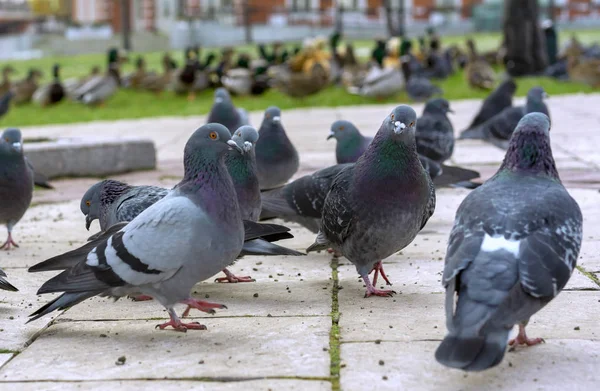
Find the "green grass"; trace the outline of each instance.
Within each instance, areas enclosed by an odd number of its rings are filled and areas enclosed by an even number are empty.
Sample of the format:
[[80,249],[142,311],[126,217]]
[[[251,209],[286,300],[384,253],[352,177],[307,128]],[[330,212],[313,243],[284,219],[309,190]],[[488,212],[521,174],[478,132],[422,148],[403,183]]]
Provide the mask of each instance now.
[[[166,92],[159,96],[145,92],[121,90],[110,99],[104,107],[88,107],[75,102],[65,101],[53,107],[41,108],[33,104],[28,104],[12,108],[6,116],[0,119],[0,126],[26,126],[48,124],[85,122],[99,120],[110,120],[168,116],[185,116],[207,114],[212,104],[212,90],[198,94],[196,101],[188,102],[185,98]],[[311,107],[330,107],[371,104],[408,102],[407,96],[403,94],[381,101],[365,98],[347,93],[343,88],[331,87],[315,95],[302,99],[292,98],[272,90],[259,97],[234,97],[234,103],[249,110],[263,110],[272,104],[284,109]],[[104,64],[104,56],[100,54],[86,54],[69,57],[54,57],[10,62],[19,71],[14,80],[22,78],[30,67],[35,67],[42,70],[47,81],[52,64],[61,63],[63,78],[78,77],[87,74],[92,66]],[[550,95],[582,92],[586,93],[593,92],[592,88],[580,84],[560,82],[552,79],[542,78],[523,78],[518,80],[518,88],[517,95],[523,96],[531,86],[542,85]],[[486,96],[488,92],[471,89],[466,85],[463,74],[460,72],[439,83],[443,90],[447,99],[479,99]],[[482,51],[499,46],[501,37],[498,33],[472,34]],[[149,69],[158,69],[162,52],[144,53]],[[577,32],[578,38],[584,42],[591,42],[598,32],[590,30]],[[466,40],[464,36],[444,38],[444,44],[462,43]],[[357,48],[370,48],[373,43],[368,41],[356,41]],[[240,51],[255,52],[254,47],[246,45],[235,49]],[[182,65],[182,53],[172,53],[178,62]],[[134,66],[130,63],[124,67],[123,74],[130,72]],[[572,35],[563,31],[562,38],[567,39]]]

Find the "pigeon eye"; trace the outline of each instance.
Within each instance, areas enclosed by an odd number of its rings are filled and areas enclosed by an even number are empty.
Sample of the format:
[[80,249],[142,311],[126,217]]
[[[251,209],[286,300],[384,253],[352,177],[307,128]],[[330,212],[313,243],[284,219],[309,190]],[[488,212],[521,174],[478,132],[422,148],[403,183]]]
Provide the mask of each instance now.
[[91,204],[92,203],[88,200],[87,202],[86,200],[86,205],[89,207]]
[[410,127],[414,126],[415,122],[413,121],[409,124],[409,128]]
[[393,113],[391,115],[391,119],[393,122],[395,117]]
[[210,139],[215,140],[219,137],[218,136],[216,132],[211,132],[209,135]]

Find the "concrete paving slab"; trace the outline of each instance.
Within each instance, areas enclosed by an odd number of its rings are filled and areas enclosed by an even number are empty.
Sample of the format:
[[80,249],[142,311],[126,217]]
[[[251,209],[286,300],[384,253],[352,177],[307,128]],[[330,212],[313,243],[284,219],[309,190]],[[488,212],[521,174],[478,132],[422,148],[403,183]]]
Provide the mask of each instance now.
[[236,391],[242,389],[249,391],[271,391],[278,390],[323,391],[331,390],[331,383],[323,381],[265,379],[267,380],[227,381],[211,381],[193,380],[165,381],[159,380],[151,381],[131,380],[123,381],[105,381],[65,382],[0,382],[0,389],[18,389],[24,391],[37,391],[42,389],[46,391],[69,391],[73,390],[102,391],[117,389],[123,391],[135,391],[153,388],[163,391],[179,391],[183,389],[197,391]]
[[[349,295],[345,289],[339,293],[340,321],[343,341],[374,341],[378,339],[392,341],[442,339],[446,332],[444,302],[445,295],[432,293],[426,294],[403,294],[390,298],[382,298],[378,297],[364,298],[358,295]],[[528,326],[528,333],[532,336],[554,339],[566,338],[571,339],[587,339],[600,340],[600,327],[597,321],[600,317],[600,296],[599,292],[569,291],[560,294],[545,308],[532,317]],[[569,313],[569,317],[557,316],[557,313]]]
[[545,344],[506,353],[503,362],[493,369],[478,373],[449,369],[437,363],[434,358],[434,353],[439,343],[426,341],[366,343],[344,343],[341,347],[342,366],[341,375],[341,388],[345,391],[372,389],[383,390],[502,390],[512,391],[539,390],[591,390],[596,388],[600,378],[596,365],[600,359],[600,342],[594,341],[561,339],[549,341]]
[[[13,357],[14,353],[0,353],[0,368]],[[5,350],[7,350],[6,348]]]
[[[327,351],[331,321],[329,317],[264,318],[242,318],[214,319],[206,322],[208,330],[183,333],[153,329],[158,320],[110,322],[60,322],[49,327],[31,346],[0,369],[0,379],[15,381],[38,380],[64,380],[157,379],[236,377],[249,378],[293,376],[314,377],[329,377],[329,355]],[[127,360],[122,366],[115,363],[123,355]]]

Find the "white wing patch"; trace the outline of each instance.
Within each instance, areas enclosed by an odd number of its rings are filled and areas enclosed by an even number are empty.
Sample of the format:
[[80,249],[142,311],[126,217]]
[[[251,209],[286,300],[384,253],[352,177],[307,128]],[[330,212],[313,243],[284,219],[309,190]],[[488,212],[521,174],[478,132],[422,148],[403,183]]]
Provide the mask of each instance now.
[[93,250],[89,252],[87,257],[86,260],[86,264],[89,266],[93,267],[97,267],[99,264],[99,260],[97,254],[96,255],[97,248],[94,248]]
[[512,254],[516,257],[518,257],[519,250],[520,246],[520,241],[512,240],[508,240],[501,236],[492,237],[486,234],[484,238],[483,242],[481,246],[481,251],[490,252],[494,252],[500,250],[504,250]]

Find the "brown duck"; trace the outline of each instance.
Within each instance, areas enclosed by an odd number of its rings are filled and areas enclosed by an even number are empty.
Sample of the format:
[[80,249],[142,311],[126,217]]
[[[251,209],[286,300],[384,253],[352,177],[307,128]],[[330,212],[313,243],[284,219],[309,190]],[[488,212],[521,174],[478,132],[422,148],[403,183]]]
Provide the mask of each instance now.
[[2,80],[0,83],[0,96],[4,95],[11,89],[12,85],[11,81],[10,80],[10,75],[14,73],[15,73],[15,69],[10,65],[8,65],[2,68]]
[[34,68],[30,69],[26,78],[13,84],[13,87],[15,95],[14,98],[14,102],[18,105],[30,102],[35,92],[39,87],[38,81],[42,77],[42,73],[38,70]]
[[489,90],[493,88],[496,80],[496,75],[494,71],[487,61],[477,53],[474,41],[471,39],[467,39],[467,46],[469,50],[469,58],[465,74],[467,81],[471,87]]

